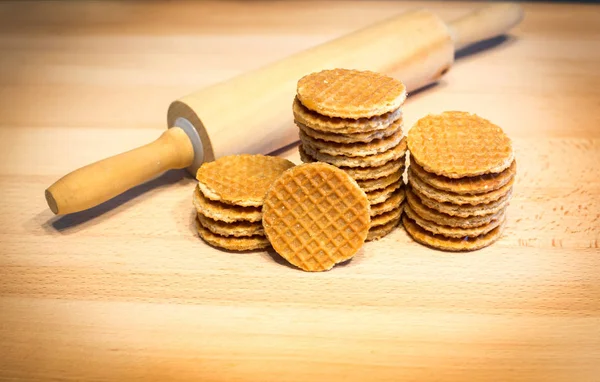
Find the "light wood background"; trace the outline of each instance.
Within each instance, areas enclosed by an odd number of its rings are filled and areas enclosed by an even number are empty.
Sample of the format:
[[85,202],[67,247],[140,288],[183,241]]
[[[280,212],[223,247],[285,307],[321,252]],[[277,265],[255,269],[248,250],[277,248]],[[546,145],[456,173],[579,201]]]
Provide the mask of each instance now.
[[[96,2],[0,2],[0,380],[47,380],[350,381],[473,380],[588,381],[600,378],[600,5],[525,4],[526,19],[514,32],[477,53],[461,57],[439,85],[410,96],[404,108],[407,127],[425,114],[455,109],[475,112],[499,124],[514,140],[520,168],[504,237],[492,247],[472,253],[452,254],[431,250],[412,242],[401,228],[380,242],[369,243],[351,262],[326,273],[308,274],[289,267],[272,252],[228,253],[209,248],[194,234],[191,198],[194,180],[175,170],[91,211],[60,218],[54,217],[45,204],[43,190],[56,179],[74,168],[153,140],[165,128],[167,104],[182,95],[413,7],[425,5],[449,20],[478,5],[465,3],[315,2],[100,3]],[[294,146],[281,154],[299,162]]]

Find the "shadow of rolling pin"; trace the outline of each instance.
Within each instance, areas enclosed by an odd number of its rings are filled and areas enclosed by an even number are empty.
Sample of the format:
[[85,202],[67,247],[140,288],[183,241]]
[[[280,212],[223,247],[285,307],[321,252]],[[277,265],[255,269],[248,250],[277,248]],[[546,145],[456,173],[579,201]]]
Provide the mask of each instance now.
[[522,8],[514,3],[490,5],[475,11],[447,25],[436,15],[426,10],[416,10],[396,16],[291,56],[252,72],[247,73],[191,94],[173,102],[169,108],[167,118],[169,129],[155,141],[139,148],[102,160],[74,171],[55,182],[44,192],[48,205],[55,214],[67,214],[91,208],[170,169],[187,168],[193,176],[202,163],[226,155],[244,153],[268,153],[296,141],[297,131],[292,123],[291,107],[297,81],[306,74],[324,69],[345,68],[377,71],[400,79],[412,91],[437,81],[453,64],[455,51],[476,42],[503,34],[521,21],[523,14]]

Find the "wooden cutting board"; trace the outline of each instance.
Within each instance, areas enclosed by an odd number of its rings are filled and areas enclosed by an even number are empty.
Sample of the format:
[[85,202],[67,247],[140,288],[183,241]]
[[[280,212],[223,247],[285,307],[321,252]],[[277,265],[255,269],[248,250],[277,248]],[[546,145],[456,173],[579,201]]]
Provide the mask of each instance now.
[[[327,273],[308,274],[289,267],[273,251],[242,254],[221,252],[205,245],[194,233],[191,197],[195,182],[182,171],[169,173],[90,211],[57,219],[47,208],[42,191],[57,177],[77,167],[152,140],[165,128],[166,108],[174,98],[416,6],[413,2],[336,2],[74,3],[70,2],[0,3],[0,346],[0,380],[135,380],[273,381],[541,380],[590,381],[600,377],[600,49],[600,5],[525,4],[526,18],[510,37],[494,41],[481,51],[460,58],[441,84],[411,95],[405,106],[406,127],[426,114],[450,110],[469,110],[500,124],[514,141],[519,168],[506,233],[498,243],[482,251],[460,254],[438,252],[413,243],[401,227],[382,241],[367,244],[354,260]],[[478,4],[424,4],[448,20],[466,12]],[[288,147],[279,153],[299,164],[296,147]]]

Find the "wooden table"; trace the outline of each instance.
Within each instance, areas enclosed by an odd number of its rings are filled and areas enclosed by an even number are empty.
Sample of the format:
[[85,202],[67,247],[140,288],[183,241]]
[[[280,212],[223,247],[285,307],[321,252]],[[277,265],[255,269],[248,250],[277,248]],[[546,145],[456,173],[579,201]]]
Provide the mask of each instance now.
[[[520,168],[505,234],[493,247],[471,253],[453,254],[435,251],[412,242],[401,227],[380,242],[368,243],[351,263],[314,275],[288,267],[273,251],[237,255],[209,248],[194,233],[191,196],[195,181],[176,170],[88,212],[57,218],[46,207],[43,190],[70,170],[154,139],[165,127],[167,104],[180,96],[410,8],[417,3],[333,2],[134,3],[52,2],[0,4],[0,358],[0,380],[66,380],[331,381],[488,380],[591,381],[600,379],[600,5],[525,4],[526,20],[510,35],[475,54],[463,56],[439,85],[409,97],[404,110],[407,127],[426,114],[455,109],[474,112],[500,124],[514,141]],[[476,4],[426,3],[446,19],[460,16]],[[299,163],[295,147],[282,154]]]

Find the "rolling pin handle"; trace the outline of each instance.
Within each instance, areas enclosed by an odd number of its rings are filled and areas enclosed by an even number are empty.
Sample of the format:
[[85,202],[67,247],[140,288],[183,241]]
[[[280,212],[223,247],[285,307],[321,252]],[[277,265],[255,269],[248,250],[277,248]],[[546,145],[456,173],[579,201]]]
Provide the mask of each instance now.
[[455,45],[455,51],[459,50],[474,43],[501,35],[505,33],[522,21],[524,15],[522,7],[518,4],[514,3],[499,3],[483,7],[470,13],[465,16],[450,23],[449,30]]
[[55,214],[67,214],[84,210],[95,206],[112,198],[133,187],[153,178],[167,170],[186,168],[194,162],[194,147],[185,131],[177,126],[167,130],[155,141],[130,151],[99,161],[76,170],[58,180],[45,191],[45,197],[49,207]]

